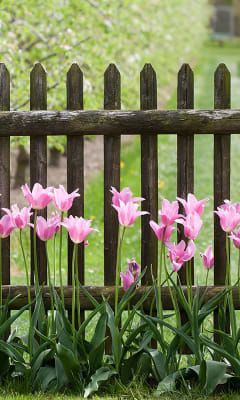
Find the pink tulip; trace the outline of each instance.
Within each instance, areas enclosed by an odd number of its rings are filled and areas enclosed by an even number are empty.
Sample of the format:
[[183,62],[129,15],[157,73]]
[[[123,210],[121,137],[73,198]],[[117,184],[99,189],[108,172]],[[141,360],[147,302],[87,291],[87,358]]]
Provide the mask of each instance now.
[[42,216],[38,216],[37,218],[36,227],[36,233],[40,240],[45,241],[46,241],[52,238],[55,233],[56,229],[56,224],[51,222],[51,220],[47,220],[43,217]]
[[198,213],[194,212],[194,213],[187,214],[187,216],[182,219],[177,219],[176,221],[184,226],[184,234],[186,238],[194,240],[195,239],[196,239],[199,233],[203,223]]
[[230,206],[234,207],[237,213],[240,214],[240,203],[234,203],[232,204],[230,200],[224,200],[224,204],[222,204],[219,208],[226,210],[229,209]]
[[137,218],[142,215],[149,214],[148,212],[144,211],[137,211],[139,205],[131,202],[129,202],[125,204],[123,201],[119,200],[120,206],[112,205],[117,211],[118,213],[118,219],[120,224],[126,227],[132,225]]
[[169,241],[172,232],[175,228],[169,225],[166,226],[162,223],[158,224],[155,222],[151,220],[150,223],[150,225],[153,230],[159,241],[162,241],[164,229],[165,229],[164,240],[164,242]]
[[133,257],[131,262],[128,258],[127,261],[129,265],[128,268],[132,275],[133,275],[134,279],[138,278],[139,276],[140,268],[139,264],[135,261],[135,257],[134,259]]
[[133,203],[137,202],[142,201],[145,199],[141,197],[132,197],[133,195],[131,191],[128,187],[121,189],[123,190],[119,192],[113,187],[112,186],[110,191],[113,195],[112,200],[112,204],[118,207],[120,206],[120,200],[125,204],[127,204],[129,202],[133,202]]
[[231,235],[230,234],[229,238],[233,239],[233,243],[235,247],[240,249],[240,227],[237,232],[238,233],[232,232]]
[[79,189],[74,190],[72,193],[68,194],[62,185],[59,185],[59,189],[54,189],[53,198],[53,200],[55,204],[57,209],[62,212],[67,211],[72,207],[72,205],[74,198],[81,196],[79,195],[81,194],[77,193]]
[[81,217],[76,217],[71,216],[68,218],[64,218],[64,223],[63,221],[62,225],[67,228],[70,237],[73,242],[77,244],[83,242],[88,235],[93,231],[97,231],[97,229],[91,228],[90,227],[92,221],[91,220],[87,220]]
[[11,233],[14,230],[15,226],[12,219],[9,215],[4,215],[0,220],[0,238],[2,239],[8,237]]
[[180,270],[184,263],[188,261],[194,257],[196,249],[194,242],[192,240],[188,243],[187,248],[185,243],[182,239],[176,247],[172,242],[167,242],[166,245],[168,247],[169,251],[169,256],[172,263],[173,269],[174,272]]
[[86,248],[89,244],[89,242],[88,241],[84,241],[84,248]]
[[203,261],[205,268],[209,270],[210,269],[214,266],[214,258],[211,245],[205,251],[204,253],[200,253],[200,255],[203,259]]
[[32,215],[31,211],[30,213],[31,207],[25,207],[20,211],[17,205],[18,204],[15,204],[11,206],[11,210],[6,208],[2,208],[2,210],[6,212],[12,219],[14,226],[20,229],[22,229],[29,225],[29,221],[30,217]]
[[124,275],[121,271],[120,276],[123,282],[123,287],[124,291],[127,291],[132,284],[133,284],[135,279],[134,278],[134,277],[130,271],[131,270],[127,269]]
[[21,187],[25,198],[27,198],[29,205],[34,209],[41,210],[39,209],[44,209],[52,199],[52,187],[48,187],[45,189],[43,189],[42,185],[38,183],[35,183],[33,187],[32,193],[29,189],[27,184],[26,184]]
[[193,194],[189,193],[187,197],[187,201],[184,199],[177,197],[177,199],[183,206],[187,215],[195,212],[200,216],[203,214],[204,208],[204,203],[208,201],[210,199],[206,198],[205,199],[198,201],[196,198]]
[[48,220],[49,222],[49,224],[55,225],[55,233],[57,234],[60,230],[61,222],[61,218],[60,214],[56,212],[56,214],[52,213]]
[[177,200],[171,203],[166,199],[165,198],[162,202],[162,208],[163,209],[159,210],[159,214],[161,217],[161,221],[164,226],[172,225],[175,221],[178,218],[182,216],[183,215],[178,214],[178,212],[179,208]]
[[218,215],[220,219],[220,223],[222,230],[228,233],[233,231],[236,227],[240,221],[240,214],[236,211],[236,207],[233,205],[227,205],[229,206],[223,208],[218,206],[217,210],[219,211],[214,211],[214,213]]

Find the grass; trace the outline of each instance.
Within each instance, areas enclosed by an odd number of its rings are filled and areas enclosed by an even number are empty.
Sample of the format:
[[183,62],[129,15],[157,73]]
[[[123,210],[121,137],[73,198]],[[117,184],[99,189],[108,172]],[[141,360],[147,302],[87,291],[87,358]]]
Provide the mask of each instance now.
[[[203,218],[204,224],[197,243],[197,254],[195,258],[195,281],[203,285],[205,281],[205,271],[199,255],[208,245],[213,244],[213,137],[209,135],[195,135],[195,193],[197,198],[209,198]],[[232,74],[232,108],[239,108],[238,94],[240,87],[240,73],[238,49],[235,45],[224,44],[223,48],[212,44],[207,44],[203,55],[198,65],[194,70],[195,76],[195,108],[207,109],[213,107],[213,92],[214,72],[218,63],[225,62]],[[94,180],[87,186],[85,194],[85,217],[93,219],[93,226],[98,228],[99,232],[92,234],[89,238],[89,245],[86,250],[85,280],[87,285],[103,285],[103,253],[104,249],[103,230],[103,174],[102,170]],[[175,200],[177,183],[176,178],[177,167],[176,156],[176,137],[172,135],[162,135],[158,138],[159,172],[159,207],[163,198],[167,198],[171,201]],[[121,159],[121,187],[129,186],[136,197],[140,194],[140,138],[136,137],[131,144],[123,144]],[[136,221],[133,228],[127,229],[123,251],[122,271],[127,268],[126,258],[134,257],[140,263],[140,221]],[[238,172],[238,163],[240,147],[240,141],[238,135],[233,135],[232,140],[231,175],[231,196],[233,201],[240,201],[240,184]],[[21,274],[17,276],[12,276],[12,284],[25,284],[23,260],[17,246],[17,239],[14,234],[12,242],[12,252],[13,260]],[[141,393],[134,388],[131,392],[115,397],[113,392],[111,398],[152,398],[148,392],[141,391]],[[237,275],[237,251],[232,250],[232,265],[233,281]],[[176,109],[176,90],[164,108]],[[10,399],[15,397],[11,392],[0,388],[0,398]],[[66,283],[66,265],[67,255],[66,240],[64,240],[63,257],[64,274]],[[26,331],[27,318],[23,316],[23,320],[19,329],[19,335]],[[53,396],[57,399],[75,399],[74,396]],[[163,399],[178,399],[180,395],[165,397]],[[213,271],[209,275],[209,284],[213,283]],[[30,394],[22,399],[33,399]],[[51,399],[51,395],[47,396],[44,393],[44,398]],[[25,236],[26,244],[28,241],[28,232]],[[231,399],[230,395],[221,399]],[[42,398],[40,393],[35,398]],[[66,231],[63,238],[67,238]],[[206,398],[197,396],[192,398]],[[235,395],[233,399],[239,399]],[[104,399],[109,398],[104,395]]]

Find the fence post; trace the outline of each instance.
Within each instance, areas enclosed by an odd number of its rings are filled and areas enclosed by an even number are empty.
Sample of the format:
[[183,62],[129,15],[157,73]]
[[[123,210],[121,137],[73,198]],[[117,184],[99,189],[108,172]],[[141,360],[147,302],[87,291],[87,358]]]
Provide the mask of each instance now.
[[[68,215],[79,216],[84,216],[84,138],[82,135],[76,136],[69,136],[67,138],[67,190],[69,193],[78,188],[79,188],[80,197],[77,197],[74,201],[71,210],[69,210]],[[78,64],[74,62],[67,73],[67,110],[83,110],[83,74]],[[84,245],[82,242],[78,247],[78,273],[80,282],[84,284],[85,267],[84,266]],[[72,267],[73,243],[68,236],[68,285],[72,285]],[[84,311],[81,311],[81,322],[84,318]],[[71,320],[71,312],[69,312],[69,317]],[[78,319],[75,318],[76,324]]]
[[[47,186],[47,136],[30,136],[30,187],[31,191],[36,182],[40,183],[45,189]],[[40,63],[36,63],[33,68],[30,74],[30,110],[47,110],[47,76],[46,71]],[[38,238],[37,239],[37,260],[38,266],[39,284],[47,284],[47,265],[45,243]],[[31,230],[31,284],[34,284],[34,262],[33,239],[33,230]],[[47,218],[47,207],[43,210],[39,210],[37,214]]]
[[[157,274],[158,254],[158,240],[149,224],[150,220],[158,221],[158,157],[157,155],[158,139],[157,135],[141,135],[141,196],[145,199],[142,203],[142,211],[150,211],[150,214],[141,219],[141,262],[142,270],[147,266],[147,270],[142,280],[143,284],[152,284],[151,269],[155,278]],[[157,109],[157,83],[156,74],[151,64],[145,64],[145,65],[140,74],[140,104],[141,110]]]
[[[214,210],[223,203],[224,199],[230,199],[230,154],[231,138],[230,134],[218,135],[214,135]],[[218,216],[214,213],[214,250],[215,264],[216,268],[214,268],[214,285],[225,285],[226,269],[226,233],[221,229]],[[230,73],[225,65],[226,64],[219,64],[214,75],[214,109],[231,109],[231,78]],[[218,314],[216,310],[214,314],[214,326],[216,330],[218,326]],[[229,318],[227,321],[226,328],[229,332]],[[217,339],[217,334],[215,338]]]

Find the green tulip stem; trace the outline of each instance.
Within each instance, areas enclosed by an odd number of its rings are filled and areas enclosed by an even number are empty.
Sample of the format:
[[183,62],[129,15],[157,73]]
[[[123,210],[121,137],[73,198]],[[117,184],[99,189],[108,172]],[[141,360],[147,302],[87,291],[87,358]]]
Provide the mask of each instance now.
[[74,338],[75,336],[75,299],[76,294],[75,279],[75,257],[77,246],[77,244],[74,244],[73,252],[72,263],[72,330]]
[[205,286],[207,287],[208,285],[208,279],[209,273],[209,269],[207,269],[206,280]]
[[239,247],[238,256],[238,284],[239,298],[239,302],[240,300],[240,249]]
[[48,282],[50,294],[51,309],[52,321],[52,331],[54,328],[54,301],[52,288],[51,275],[50,265],[49,258],[47,242],[46,240],[45,244],[47,259],[47,264]]
[[34,263],[35,279],[35,283],[36,293],[39,294],[39,280],[38,273],[37,258],[37,254],[36,237],[36,229],[37,215],[37,211],[35,208],[34,213],[34,233],[33,238],[34,256]]
[[32,324],[31,305],[31,296],[30,283],[28,267],[25,254],[22,237],[22,229],[19,229],[19,239],[22,253],[23,257],[25,270],[27,286],[27,290],[29,307],[29,345],[30,363],[32,359],[33,347],[33,335]]
[[54,234],[53,248],[54,258],[54,269],[53,284],[55,287],[56,283],[56,234]]
[[181,327],[181,323],[179,309],[176,301],[175,290],[173,294],[173,292],[170,286],[169,278],[169,274],[167,269],[166,260],[166,247],[164,242],[164,250],[163,248],[164,256],[164,266],[166,277],[166,279],[170,295],[174,309],[176,316],[177,327],[179,328]]
[[[162,272],[163,256],[164,244],[164,240],[166,228],[165,226],[163,233],[161,245],[160,256],[160,261],[158,271],[158,301],[159,317],[162,321],[163,319],[163,313],[161,296],[161,292],[162,282],[161,284],[162,278]],[[164,326],[160,325],[160,328],[163,341],[164,343],[164,332],[163,327]]]
[[81,324],[80,307],[80,293],[79,280],[78,267],[79,269],[78,260],[78,245],[76,245],[77,250],[76,251],[75,258],[75,262],[76,280],[76,286],[77,304],[77,309],[78,325],[78,329],[79,329]]
[[125,230],[126,229],[124,226],[121,233],[121,225],[119,228],[118,241],[117,256],[116,265],[116,269],[115,288],[115,318],[116,318],[118,310],[118,305],[119,289],[120,281],[121,263],[121,254],[122,246]]
[[[60,231],[59,248],[59,274],[60,284],[61,296],[63,307],[64,305],[64,293],[63,286],[62,271],[61,267],[62,251],[62,224],[60,227]],[[61,222],[63,222],[63,220],[64,212],[61,212]]]
[[[227,259],[226,268],[226,275],[227,287],[228,289],[231,285],[230,263],[230,241],[229,236],[228,238],[229,233],[226,233],[226,255]],[[234,310],[233,299],[232,290],[230,290],[229,294],[229,298],[230,306],[229,304],[230,314],[230,319],[232,331],[233,340],[235,341],[236,335],[236,325],[235,321]],[[225,301],[225,305],[226,307],[226,303]]]
[[0,317],[1,319],[2,311],[2,238],[0,238]]

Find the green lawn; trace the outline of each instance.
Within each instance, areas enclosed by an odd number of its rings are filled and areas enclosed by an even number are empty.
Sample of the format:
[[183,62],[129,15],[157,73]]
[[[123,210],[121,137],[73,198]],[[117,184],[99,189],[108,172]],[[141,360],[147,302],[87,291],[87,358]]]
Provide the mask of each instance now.
[[[203,284],[205,280],[205,271],[199,255],[208,245],[213,244],[213,217],[212,213],[213,205],[213,136],[195,136],[195,194],[198,199],[207,197],[211,200],[207,204],[203,218],[204,225],[197,241],[198,248],[196,257],[195,268],[196,283]],[[237,47],[231,47],[227,45],[220,47],[208,44],[198,64],[194,69],[195,77],[195,108],[207,109],[213,107],[213,92],[214,72],[219,62],[225,62],[232,74],[232,108],[240,108],[240,100],[238,101],[238,95],[240,87],[239,51]],[[96,178],[87,186],[85,194],[85,217],[93,219],[93,226],[98,228],[99,233],[93,233],[89,238],[89,245],[86,250],[86,265],[85,273],[87,285],[103,285],[103,175],[101,171]],[[176,198],[176,137],[172,135],[165,135],[158,138],[159,169],[159,208],[162,199],[167,198],[172,201]],[[121,187],[129,186],[136,197],[140,194],[140,140],[137,136],[132,143],[123,146],[121,160]],[[127,229],[123,251],[122,271],[127,265],[124,259],[134,257],[140,263],[140,221],[136,221],[133,228]],[[238,173],[238,156],[240,149],[240,139],[235,134],[232,138],[232,159],[231,196],[234,201],[240,201],[240,183]],[[23,261],[20,253],[16,245],[18,240],[13,235],[12,246],[13,261],[23,272]],[[164,108],[176,109],[176,90]],[[24,274],[12,277],[12,284],[25,284]],[[233,278],[236,278],[236,251],[232,250],[232,262]],[[147,394],[138,394],[134,392],[122,396],[128,398],[147,398]],[[26,328],[24,321],[19,329],[19,333],[23,333]],[[209,283],[213,282],[213,271],[209,275]],[[0,398],[12,398],[10,394],[6,396],[4,392],[2,397],[0,392]],[[63,254],[64,260],[66,260],[66,239]],[[64,395],[59,397],[54,396],[54,398],[64,399]],[[28,232],[24,238],[28,241]],[[30,395],[23,399],[32,399]],[[62,262],[65,267],[67,262]],[[34,398],[43,398],[39,396]],[[167,397],[169,400],[173,397]],[[74,397],[66,397],[69,399]]]

